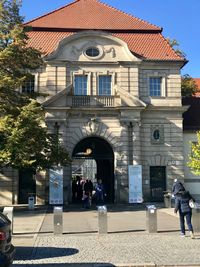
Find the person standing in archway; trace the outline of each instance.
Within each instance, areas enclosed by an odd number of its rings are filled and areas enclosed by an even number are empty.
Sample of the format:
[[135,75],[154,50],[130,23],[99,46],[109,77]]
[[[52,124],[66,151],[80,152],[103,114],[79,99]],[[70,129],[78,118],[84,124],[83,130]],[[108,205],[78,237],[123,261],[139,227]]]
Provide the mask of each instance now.
[[99,178],[97,184],[95,188],[96,202],[97,206],[102,205],[104,205],[105,201],[105,197],[106,195],[104,185],[102,184],[102,180],[100,179]]

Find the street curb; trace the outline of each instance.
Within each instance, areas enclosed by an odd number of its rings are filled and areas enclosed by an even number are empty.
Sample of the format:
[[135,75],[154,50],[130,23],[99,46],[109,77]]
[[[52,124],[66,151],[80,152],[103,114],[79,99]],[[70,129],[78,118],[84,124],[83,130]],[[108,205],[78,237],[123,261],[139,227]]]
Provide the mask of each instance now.
[[200,265],[198,264],[183,264],[179,265],[181,264],[175,265],[173,264],[172,266],[170,263],[170,265],[150,263],[132,263],[122,264],[124,263],[118,264],[113,264],[109,263],[105,264],[106,263],[102,264],[101,263],[97,264],[93,264],[93,267],[199,267]]

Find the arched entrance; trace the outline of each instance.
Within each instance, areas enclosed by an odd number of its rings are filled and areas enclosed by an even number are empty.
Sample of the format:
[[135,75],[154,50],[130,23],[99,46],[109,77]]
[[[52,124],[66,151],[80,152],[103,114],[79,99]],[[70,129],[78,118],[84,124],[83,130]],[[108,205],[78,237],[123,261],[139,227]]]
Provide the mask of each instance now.
[[[78,160],[76,159],[82,160],[83,165],[90,166],[94,165],[93,174],[95,175],[95,181],[93,180],[96,184],[97,180],[97,179],[101,178],[106,190],[107,196],[107,202],[109,203],[113,203],[114,201],[114,154],[112,148],[109,143],[102,138],[98,137],[87,137],[79,142],[74,148],[72,156],[74,160]],[[91,160],[95,161],[95,165],[91,163]],[[85,177],[90,179],[92,178],[90,177]],[[90,173],[92,173],[91,169],[90,168]],[[84,163],[86,160],[86,164]],[[87,163],[88,160],[88,165]]]

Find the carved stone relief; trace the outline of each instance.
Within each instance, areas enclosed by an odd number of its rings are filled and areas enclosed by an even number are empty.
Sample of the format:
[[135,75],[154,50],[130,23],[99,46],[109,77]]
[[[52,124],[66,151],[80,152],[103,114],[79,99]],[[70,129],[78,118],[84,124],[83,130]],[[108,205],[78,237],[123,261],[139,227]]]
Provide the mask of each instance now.
[[94,57],[94,59],[98,59],[102,57],[104,54],[105,53],[110,53],[112,58],[115,58],[116,56],[116,52],[114,47],[106,48],[103,46],[98,44],[98,43],[94,41],[90,41],[88,42],[82,46],[83,47],[77,48],[74,44],[71,49],[71,54],[75,56],[78,54],[79,56],[82,53],[84,53],[85,56],[88,57],[85,52],[87,48],[91,47],[95,47],[99,49],[100,53],[98,56]]

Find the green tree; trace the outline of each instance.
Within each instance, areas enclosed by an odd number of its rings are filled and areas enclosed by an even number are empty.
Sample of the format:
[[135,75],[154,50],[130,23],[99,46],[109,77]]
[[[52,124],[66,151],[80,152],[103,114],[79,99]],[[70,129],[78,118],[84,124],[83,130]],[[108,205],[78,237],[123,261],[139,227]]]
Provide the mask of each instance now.
[[61,164],[65,165],[69,163],[70,159],[68,154],[59,141],[58,133],[56,132],[52,135],[48,133],[46,128],[42,125],[44,122],[44,113],[37,101],[33,100],[29,104],[22,107],[20,114],[16,117],[8,115],[3,117],[0,121],[0,136],[1,140],[0,153],[0,166],[11,166],[14,168],[27,168],[42,169],[49,168],[52,166]]
[[23,27],[23,18],[19,14],[19,9],[22,1],[14,0],[0,0],[0,110],[1,114],[4,113],[14,113],[19,111],[16,107],[22,106],[29,101],[26,96],[19,93],[19,90],[17,90],[22,84],[24,80],[30,76],[30,71],[37,69],[42,63],[41,53],[37,50],[27,45],[28,37],[26,33],[27,29]]
[[183,96],[191,96],[196,95],[194,94],[198,91],[198,87],[195,81],[187,74],[182,77],[181,86],[182,97]]
[[192,172],[196,175],[200,175],[200,131],[198,132],[197,133],[197,142],[195,143],[191,143],[191,148],[192,152],[189,158],[188,166],[191,168]]
[[171,47],[172,47],[177,54],[183,58],[186,58],[186,54],[180,49],[178,41],[175,39],[166,38],[166,39]]
[[27,45],[28,36],[27,38],[26,30],[23,26],[23,19],[19,14],[19,10],[22,2],[18,0],[0,0],[0,167],[9,166],[16,168],[48,168],[56,164],[66,165],[70,161],[67,151],[61,145],[58,137],[49,135],[44,125],[44,114],[41,105],[26,95],[23,94],[18,90],[26,79],[30,78],[31,71],[36,70],[43,64],[41,53],[37,50]]

